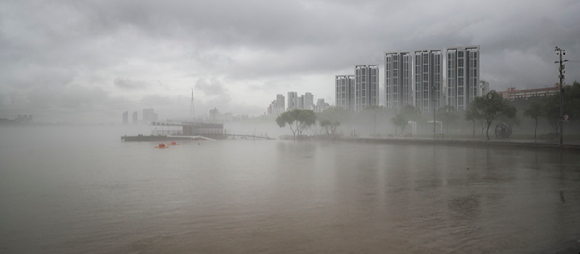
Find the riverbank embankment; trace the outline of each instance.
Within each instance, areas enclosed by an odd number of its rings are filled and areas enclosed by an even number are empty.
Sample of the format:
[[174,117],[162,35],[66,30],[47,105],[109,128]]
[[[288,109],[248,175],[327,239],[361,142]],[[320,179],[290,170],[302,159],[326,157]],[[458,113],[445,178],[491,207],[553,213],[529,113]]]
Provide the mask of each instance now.
[[514,141],[504,140],[491,140],[487,141],[477,140],[442,139],[432,139],[410,138],[372,138],[344,137],[339,140],[350,142],[370,143],[379,144],[404,144],[413,145],[413,144],[430,145],[465,146],[504,147],[539,148],[556,149],[576,150],[580,151],[580,144],[567,144],[561,145],[557,143],[536,142],[521,140]]

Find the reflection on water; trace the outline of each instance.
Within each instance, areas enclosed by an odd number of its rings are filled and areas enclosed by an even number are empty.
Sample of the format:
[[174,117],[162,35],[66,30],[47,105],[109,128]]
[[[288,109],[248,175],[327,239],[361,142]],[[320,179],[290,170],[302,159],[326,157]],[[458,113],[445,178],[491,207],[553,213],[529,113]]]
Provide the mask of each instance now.
[[153,149],[154,143],[122,143],[118,138],[123,130],[100,127],[82,129],[67,127],[42,129],[0,129],[0,243],[0,251],[9,253],[30,252],[76,253],[107,252],[136,253],[351,253],[367,252],[376,253],[532,253],[550,251],[563,241],[580,236],[580,159],[579,152],[548,150],[402,145],[397,146],[346,143],[257,141],[184,142],[168,149]]

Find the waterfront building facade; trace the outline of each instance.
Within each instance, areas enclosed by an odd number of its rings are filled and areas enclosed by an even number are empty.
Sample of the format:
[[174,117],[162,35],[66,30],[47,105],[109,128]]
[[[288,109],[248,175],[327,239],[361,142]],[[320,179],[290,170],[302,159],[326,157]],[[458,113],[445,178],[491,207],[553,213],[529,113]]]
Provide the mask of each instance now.
[[447,105],[453,106],[458,110],[465,110],[478,94],[479,76],[479,46],[467,46],[463,47],[447,48]]
[[128,124],[128,119],[129,119],[128,115],[128,111],[126,111],[122,114],[123,124]]
[[444,106],[444,102],[442,100],[442,56],[440,50],[420,50],[413,53],[414,61],[414,100],[413,105],[423,113],[434,112],[432,111]]
[[379,102],[379,94],[378,83],[379,73],[377,65],[355,65],[355,91],[354,95],[355,99],[354,111],[359,111],[369,106],[375,105],[378,106]]
[[385,104],[386,108],[393,108],[399,110],[406,105],[413,105],[413,96],[411,84],[412,78],[412,71],[411,66],[412,58],[410,52],[393,52],[391,53],[385,53]]
[[355,79],[355,75],[335,75],[335,98],[336,106],[339,107],[350,110],[354,110],[354,97]]

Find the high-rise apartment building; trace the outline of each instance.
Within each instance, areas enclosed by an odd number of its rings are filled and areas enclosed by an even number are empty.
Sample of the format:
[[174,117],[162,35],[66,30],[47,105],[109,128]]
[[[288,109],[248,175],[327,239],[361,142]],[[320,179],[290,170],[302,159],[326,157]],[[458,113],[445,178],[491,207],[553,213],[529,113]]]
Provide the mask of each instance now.
[[393,52],[391,53],[385,53],[385,106],[388,108],[394,108],[398,110],[407,105],[413,105],[412,80],[412,58],[410,52]]
[[285,97],[281,94],[277,94],[276,99],[276,107],[278,112],[276,113],[280,114],[284,112],[285,110]]
[[304,94],[304,107],[302,108],[312,110],[314,109],[314,101],[312,93],[308,92]]
[[341,107],[345,109],[354,110],[354,97],[355,79],[355,75],[335,75],[335,102],[337,107]]
[[157,121],[158,115],[155,113],[153,108],[149,108],[151,109],[143,109],[143,121],[146,122],[153,122]]
[[138,122],[138,112],[134,111],[136,112],[133,112],[132,116],[132,120],[133,124],[137,124]]
[[277,98],[271,102],[267,109],[267,114],[270,115],[278,115],[282,114],[285,110],[285,99],[283,95],[279,94],[275,97]]
[[[447,62],[445,62],[441,50],[418,50],[411,52],[399,52],[385,53],[385,107],[399,110],[406,105],[412,105],[424,113],[430,112],[445,105],[451,105],[463,111],[476,96],[482,96],[484,91],[479,84],[479,46],[468,46],[468,47],[447,48]],[[447,68],[447,87],[443,86],[443,70]]]
[[128,124],[128,119],[129,119],[128,115],[128,111],[126,111],[122,114],[123,124]]
[[477,94],[479,82],[479,46],[468,46],[464,47],[447,48],[447,105],[455,106],[457,110],[465,110],[478,94]]
[[321,112],[325,110],[325,109],[329,107],[329,104],[325,102],[325,100],[321,98],[322,99],[318,99],[316,105],[314,107],[314,111],[317,112]]
[[355,99],[355,105],[354,110],[359,111],[369,106],[374,105],[378,106],[379,102],[379,94],[378,83],[379,73],[377,65],[355,65],[355,91],[354,95]]
[[478,88],[477,95],[478,97],[486,95],[489,91],[489,82],[481,80],[480,80]]
[[288,111],[299,108],[298,107],[298,99],[297,92],[288,92],[288,97],[287,99],[288,101],[287,109]]
[[442,100],[442,63],[443,59],[440,50],[421,50],[419,51],[415,51],[413,55],[414,59],[414,101],[413,105],[423,113],[433,112],[433,105],[435,110],[441,107],[445,104]]

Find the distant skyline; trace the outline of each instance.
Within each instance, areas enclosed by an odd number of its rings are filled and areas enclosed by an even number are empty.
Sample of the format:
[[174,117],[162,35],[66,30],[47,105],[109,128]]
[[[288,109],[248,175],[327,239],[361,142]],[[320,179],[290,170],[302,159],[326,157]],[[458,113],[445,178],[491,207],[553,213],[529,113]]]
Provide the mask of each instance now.
[[[575,0],[531,1],[359,1],[138,1],[0,1],[0,118],[14,118],[18,115],[33,115],[35,120],[44,122],[119,123],[121,113],[154,108],[160,119],[190,117],[191,88],[194,92],[196,114],[201,115],[214,108],[237,115],[247,114],[253,116],[264,114],[273,97],[293,90],[301,94],[309,92],[331,104],[335,104],[335,75],[354,75],[354,65],[379,65],[380,104],[384,106],[384,53],[417,49],[437,49],[466,45],[480,45],[481,80],[489,81],[490,89],[502,91],[511,86],[520,89],[552,86],[559,81],[554,46],[566,49],[566,84],[580,79],[580,2]],[[348,19],[339,13],[349,13]]]

